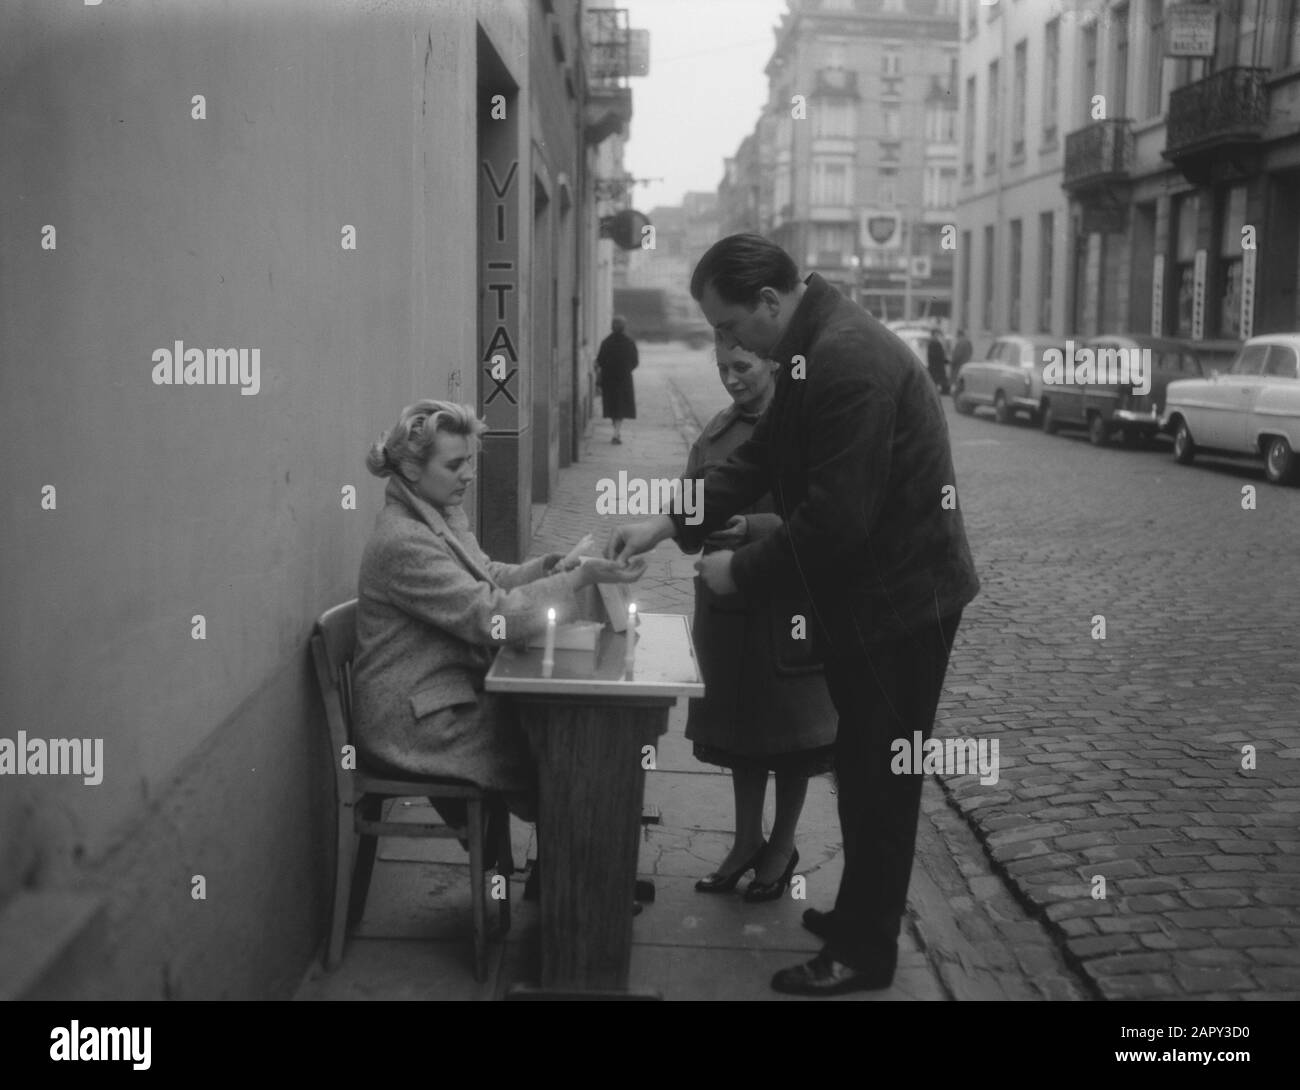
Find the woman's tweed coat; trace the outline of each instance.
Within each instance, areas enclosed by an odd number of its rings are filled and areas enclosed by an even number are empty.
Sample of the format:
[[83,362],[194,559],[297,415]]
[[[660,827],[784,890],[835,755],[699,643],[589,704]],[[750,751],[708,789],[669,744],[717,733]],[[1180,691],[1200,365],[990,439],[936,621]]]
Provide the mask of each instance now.
[[556,557],[536,558],[518,566],[492,561],[481,551],[462,508],[439,509],[414,493],[403,480],[390,477],[384,506],[363,555],[359,580],[357,619],[358,642],[353,675],[355,736],[359,752],[371,762],[398,771],[466,779],[484,787],[525,792],[534,787],[534,767],[508,697],[483,691],[483,681],[497,647],[545,630],[547,607],[556,607],[559,622],[577,614],[578,570],[546,576]]

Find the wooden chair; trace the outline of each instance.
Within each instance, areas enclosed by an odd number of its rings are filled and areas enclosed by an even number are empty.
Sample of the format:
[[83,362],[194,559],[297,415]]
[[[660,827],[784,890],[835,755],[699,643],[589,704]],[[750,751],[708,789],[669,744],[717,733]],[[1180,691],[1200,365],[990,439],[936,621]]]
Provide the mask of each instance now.
[[404,823],[381,820],[384,801],[399,797],[423,797],[438,801],[463,800],[467,806],[474,931],[474,969],[476,981],[485,979],[488,935],[485,887],[485,841],[494,846],[497,873],[505,877],[506,896],[499,901],[499,925],[494,937],[503,936],[510,928],[509,877],[513,870],[508,813],[502,796],[464,781],[442,778],[395,778],[367,768],[358,755],[355,769],[344,767],[344,746],[356,746],[353,736],[351,666],[356,643],[356,602],[356,598],[327,610],[317,621],[311,639],[311,651],[320,692],[325,708],[335,776],[337,815],[336,869],[325,968],[332,971],[341,960],[346,932],[359,922],[363,914],[379,837],[458,838],[460,833],[444,824]]

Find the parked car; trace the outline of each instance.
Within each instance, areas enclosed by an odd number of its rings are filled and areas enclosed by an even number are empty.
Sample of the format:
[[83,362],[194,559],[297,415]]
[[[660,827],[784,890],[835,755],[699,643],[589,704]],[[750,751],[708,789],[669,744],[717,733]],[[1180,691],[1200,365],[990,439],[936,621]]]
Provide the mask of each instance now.
[[959,413],[970,414],[979,406],[991,406],[999,423],[1010,423],[1016,413],[1026,414],[1031,423],[1037,424],[1043,396],[1043,364],[1045,352],[1054,348],[1064,352],[1064,341],[1048,335],[1010,335],[995,339],[984,358],[971,360],[961,367],[953,388],[954,406]]
[[1228,373],[1215,373],[1212,377],[1170,383],[1167,392],[1167,404],[1161,424],[1174,435],[1174,457],[1180,464],[1190,464],[1199,450],[1263,458],[1267,480],[1276,483],[1290,483],[1300,475],[1300,371],[1300,332],[1256,336],[1244,342]]
[[1101,357],[1101,353],[1117,350],[1149,352],[1149,390],[1144,394],[1134,386],[1132,373],[1110,376],[1128,380],[1111,382],[1047,384],[1044,391],[1041,420],[1043,429],[1051,434],[1062,426],[1085,427],[1093,445],[1104,446],[1118,433],[1129,444],[1152,440],[1160,431],[1160,409],[1170,382],[1203,376],[1204,369],[1193,347],[1186,342],[1140,334],[1093,336],[1076,343],[1077,347],[1092,350],[1099,369],[1103,358],[1119,361],[1129,356]]

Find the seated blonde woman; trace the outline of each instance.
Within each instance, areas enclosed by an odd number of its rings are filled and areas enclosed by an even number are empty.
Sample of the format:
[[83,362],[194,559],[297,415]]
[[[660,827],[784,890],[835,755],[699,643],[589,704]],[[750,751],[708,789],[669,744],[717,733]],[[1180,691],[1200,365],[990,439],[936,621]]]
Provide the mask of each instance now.
[[601,560],[565,565],[556,553],[515,565],[491,560],[477,544],[461,504],[474,475],[473,460],[483,425],[468,406],[424,399],[404,409],[397,424],[369,450],[366,466],[373,475],[389,478],[385,504],[363,554],[359,579],[356,656],[354,662],[354,721],[358,749],[368,762],[386,771],[456,778],[506,793],[516,814],[532,821],[535,796],[535,769],[508,697],[483,691],[484,679],[497,647],[545,631],[548,607],[554,607],[561,622],[577,615],[576,590],[592,582],[634,582],[645,567]]

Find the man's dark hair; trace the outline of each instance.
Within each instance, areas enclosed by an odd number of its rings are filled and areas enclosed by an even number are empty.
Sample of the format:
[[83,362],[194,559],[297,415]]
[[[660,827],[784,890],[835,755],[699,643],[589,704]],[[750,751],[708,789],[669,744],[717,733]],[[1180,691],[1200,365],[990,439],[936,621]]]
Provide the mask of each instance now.
[[793,291],[800,282],[797,267],[790,255],[773,242],[757,234],[746,233],[729,236],[713,244],[696,265],[690,284],[691,295],[697,302],[701,299],[706,286],[710,284],[723,303],[755,306],[761,287],[769,286],[784,294]]

